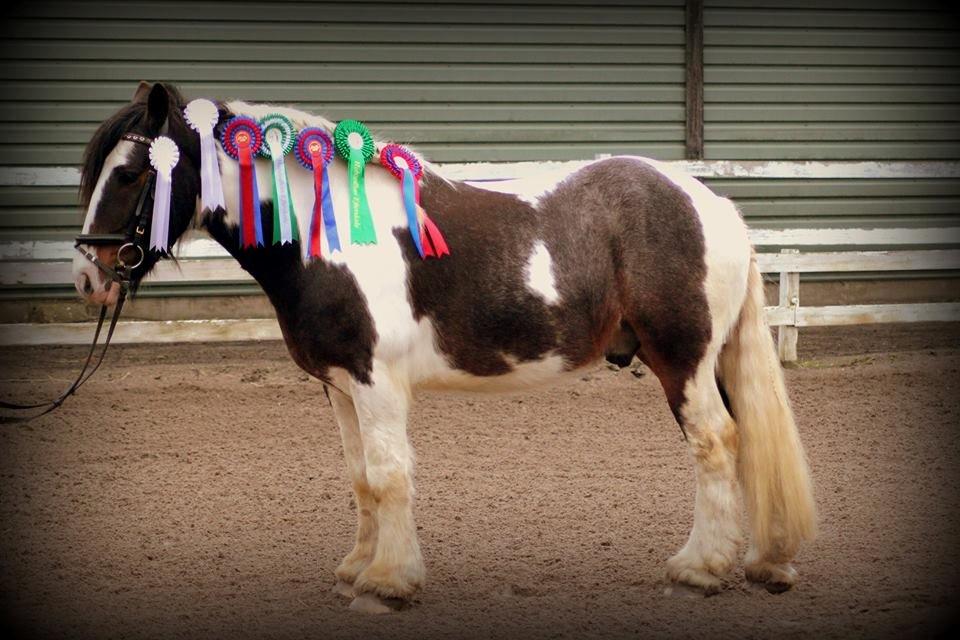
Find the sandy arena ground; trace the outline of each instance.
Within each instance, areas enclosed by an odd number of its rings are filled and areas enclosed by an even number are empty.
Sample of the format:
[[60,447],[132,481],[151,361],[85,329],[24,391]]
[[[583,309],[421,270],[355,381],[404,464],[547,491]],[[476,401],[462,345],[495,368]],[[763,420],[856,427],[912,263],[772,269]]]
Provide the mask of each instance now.
[[[692,520],[693,468],[655,378],[599,367],[559,388],[510,396],[423,394],[412,416],[410,434],[418,455],[418,521],[429,582],[410,610],[380,618],[348,611],[346,600],[330,592],[333,568],[352,545],[354,517],[335,421],[318,384],[296,369],[280,344],[117,347],[95,379],[57,413],[27,425],[0,425],[0,608],[7,637],[243,638],[477,638],[510,637],[899,638],[947,636],[956,631],[960,551],[960,327],[951,324],[802,331],[800,343],[804,367],[788,370],[788,382],[815,476],[822,534],[798,558],[801,583],[794,591],[777,596],[748,586],[738,568],[721,594],[709,598],[665,595],[664,561],[684,543]],[[24,399],[53,397],[75,373],[81,358],[80,348],[4,349],[0,361],[0,397]]]

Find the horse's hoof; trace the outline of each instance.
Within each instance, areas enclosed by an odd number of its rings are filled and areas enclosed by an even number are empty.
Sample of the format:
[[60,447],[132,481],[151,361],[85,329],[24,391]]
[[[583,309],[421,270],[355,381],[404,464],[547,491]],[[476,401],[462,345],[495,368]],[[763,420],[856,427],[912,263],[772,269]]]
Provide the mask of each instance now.
[[710,596],[719,593],[722,587],[722,581],[718,576],[704,569],[689,565],[678,555],[668,561],[667,577],[676,585],[694,589],[704,596]]
[[777,564],[758,562],[745,566],[745,575],[749,581],[763,587],[768,592],[774,594],[782,593],[791,589],[797,581],[797,572],[790,563]]
[[364,593],[354,597],[349,607],[351,610],[363,613],[377,615],[392,613],[406,608],[408,604],[405,600],[398,598],[384,598],[372,593]]
[[333,593],[349,598],[354,598],[355,594],[352,584],[343,580],[338,580],[332,589]]

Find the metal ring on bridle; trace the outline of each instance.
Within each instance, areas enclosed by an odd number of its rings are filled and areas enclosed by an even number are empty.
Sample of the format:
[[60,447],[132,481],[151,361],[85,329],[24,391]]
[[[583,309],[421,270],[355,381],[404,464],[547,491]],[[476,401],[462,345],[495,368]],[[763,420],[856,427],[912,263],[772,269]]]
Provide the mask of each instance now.
[[[127,242],[118,249],[117,256],[117,261],[120,266],[131,269],[135,269],[143,263],[145,256],[143,248],[131,242]],[[122,255],[124,251],[127,247],[131,247],[139,251],[139,260],[134,265],[129,265],[123,260]]]

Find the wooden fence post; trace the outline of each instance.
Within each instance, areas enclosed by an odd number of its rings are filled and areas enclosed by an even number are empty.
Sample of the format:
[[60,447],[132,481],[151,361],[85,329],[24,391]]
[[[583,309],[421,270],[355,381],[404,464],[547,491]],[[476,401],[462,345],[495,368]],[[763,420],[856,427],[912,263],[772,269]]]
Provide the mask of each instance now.
[[[779,293],[779,307],[784,308],[791,308],[793,324],[778,327],[777,342],[779,358],[783,362],[795,362],[797,358],[798,329],[796,325],[797,313],[800,301],[799,280],[800,276],[799,272],[780,272]],[[781,253],[798,253],[798,249],[781,249]]]
[[704,6],[703,0],[687,0],[685,10],[685,151],[687,160],[701,160],[704,156],[704,42],[704,26],[703,22]]

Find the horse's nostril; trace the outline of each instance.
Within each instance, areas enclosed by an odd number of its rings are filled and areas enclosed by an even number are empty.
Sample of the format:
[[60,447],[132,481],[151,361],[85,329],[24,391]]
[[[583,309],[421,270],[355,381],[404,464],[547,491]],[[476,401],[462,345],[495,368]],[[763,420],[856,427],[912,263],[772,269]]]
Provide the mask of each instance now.
[[85,295],[92,295],[94,289],[89,277],[85,274],[81,274],[82,282],[82,290]]

